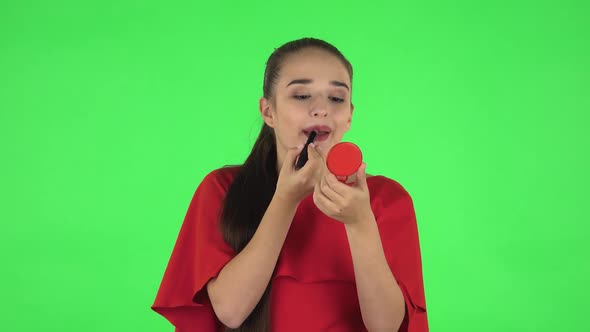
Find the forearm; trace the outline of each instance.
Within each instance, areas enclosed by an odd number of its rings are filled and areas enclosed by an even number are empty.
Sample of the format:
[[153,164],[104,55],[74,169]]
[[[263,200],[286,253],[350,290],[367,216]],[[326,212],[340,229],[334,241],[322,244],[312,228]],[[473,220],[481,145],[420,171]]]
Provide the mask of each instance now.
[[364,324],[370,332],[377,331],[398,331],[405,313],[405,307],[403,295],[387,263],[375,218],[372,216],[360,222],[345,226],[353,261],[355,279],[361,312]]
[[253,237],[241,252],[225,265],[217,277],[209,282],[207,289],[215,312],[218,317],[226,326],[237,327],[246,319],[256,306],[265,291],[273,272],[279,255],[298,205],[291,202],[273,198],[266,211]]

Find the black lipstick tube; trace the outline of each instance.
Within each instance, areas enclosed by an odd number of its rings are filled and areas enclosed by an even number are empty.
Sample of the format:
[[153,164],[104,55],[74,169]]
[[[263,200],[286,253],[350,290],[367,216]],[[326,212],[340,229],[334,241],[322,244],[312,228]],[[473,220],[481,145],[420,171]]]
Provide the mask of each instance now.
[[308,151],[307,153],[308,145],[313,142],[317,134],[314,130],[310,134],[306,143],[304,146],[302,151],[298,157],[295,165],[295,169],[298,170],[304,166],[308,159]]

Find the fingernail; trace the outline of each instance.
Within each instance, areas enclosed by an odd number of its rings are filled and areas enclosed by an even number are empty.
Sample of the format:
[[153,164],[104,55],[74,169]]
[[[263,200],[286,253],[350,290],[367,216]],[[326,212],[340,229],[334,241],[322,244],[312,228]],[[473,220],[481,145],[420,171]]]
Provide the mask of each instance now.
[[299,149],[303,147],[303,144],[298,144],[297,147],[297,149]]

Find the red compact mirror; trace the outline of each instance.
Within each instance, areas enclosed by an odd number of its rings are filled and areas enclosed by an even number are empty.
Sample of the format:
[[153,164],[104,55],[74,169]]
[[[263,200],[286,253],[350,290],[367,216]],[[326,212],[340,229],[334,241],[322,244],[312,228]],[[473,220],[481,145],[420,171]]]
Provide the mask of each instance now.
[[362,153],[358,146],[349,142],[340,142],[332,147],[328,153],[326,163],[330,172],[334,174],[339,181],[346,183],[350,176],[356,173],[362,163]]

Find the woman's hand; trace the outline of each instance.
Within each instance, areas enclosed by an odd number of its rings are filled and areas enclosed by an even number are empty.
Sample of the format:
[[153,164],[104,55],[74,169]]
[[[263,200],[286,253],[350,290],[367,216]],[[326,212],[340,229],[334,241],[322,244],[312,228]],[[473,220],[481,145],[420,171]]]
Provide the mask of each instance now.
[[288,149],[280,171],[275,192],[275,196],[287,201],[298,204],[301,200],[313,192],[315,186],[320,180],[325,168],[325,162],[313,143],[308,145],[308,160],[304,166],[297,171],[294,166],[296,160],[303,147],[299,147],[292,149]]
[[370,199],[368,187],[366,181],[366,164],[363,162],[356,174],[356,183],[352,186],[339,182],[334,174],[326,171],[314,188],[313,200],[317,207],[326,215],[345,224],[350,225],[366,220],[370,220],[373,214],[370,204]]

